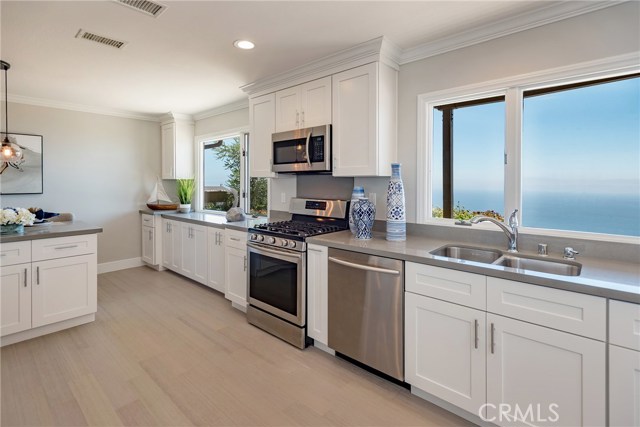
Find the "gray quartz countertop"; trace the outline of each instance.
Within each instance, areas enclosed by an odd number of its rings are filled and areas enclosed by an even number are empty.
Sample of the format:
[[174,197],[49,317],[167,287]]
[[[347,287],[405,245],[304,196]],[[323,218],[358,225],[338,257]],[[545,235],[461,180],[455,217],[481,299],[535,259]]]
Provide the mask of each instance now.
[[192,212],[190,213],[163,213],[162,216],[164,218],[207,226],[221,228],[227,228],[245,231],[255,225],[268,222],[267,217],[261,217],[255,218],[248,216],[244,221],[228,222],[223,214],[222,215],[198,212]]
[[0,242],[4,243],[26,241],[51,238],[71,236],[76,235],[101,233],[103,231],[101,227],[94,226],[80,221],[73,221],[71,222],[51,222],[30,226],[24,228],[24,233],[20,234],[12,234],[0,235]]
[[143,214],[152,215],[160,215],[164,214],[177,213],[177,210],[152,210],[147,208],[139,209],[139,213]]
[[[580,276],[563,276],[469,261],[459,260],[431,255],[429,252],[447,244],[454,244],[478,246],[486,246],[480,243],[448,241],[424,236],[408,236],[405,242],[392,242],[385,240],[385,233],[375,232],[372,240],[358,240],[348,231],[343,231],[307,238],[308,243],[392,258],[424,264],[481,274],[488,276],[512,280],[626,301],[640,304],[640,265],[636,263],[583,257],[578,257],[577,261],[583,265]],[[503,247],[493,247],[504,251]],[[524,252],[523,255],[535,255]]]

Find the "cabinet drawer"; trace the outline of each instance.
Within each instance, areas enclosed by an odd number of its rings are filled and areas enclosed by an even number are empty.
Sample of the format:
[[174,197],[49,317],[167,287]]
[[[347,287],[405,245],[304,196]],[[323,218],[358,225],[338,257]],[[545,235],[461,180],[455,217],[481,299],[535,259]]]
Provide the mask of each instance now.
[[18,242],[4,243],[0,244],[0,266],[6,266],[23,263],[31,262],[31,241],[27,241],[25,242]]
[[145,214],[141,214],[141,224],[142,226],[146,226],[153,227],[155,223],[155,220],[154,215]]
[[486,308],[486,277],[481,275],[409,262],[405,262],[405,289],[410,292],[443,300],[483,310]]
[[599,297],[496,278],[487,277],[487,311],[524,321],[604,341],[606,337],[606,300]]
[[97,238],[95,234],[82,235],[38,240],[32,241],[32,261],[37,261],[95,253],[97,250]]
[[617,345],[635,350],[640,352],[640,305],[632,303],[610,300],[609,303],[609,343]]
[[234,247],[240,249],[246,249],[247,234],[244,232],[228,229],[227,229],[225,233],[225,245],[228,247]]

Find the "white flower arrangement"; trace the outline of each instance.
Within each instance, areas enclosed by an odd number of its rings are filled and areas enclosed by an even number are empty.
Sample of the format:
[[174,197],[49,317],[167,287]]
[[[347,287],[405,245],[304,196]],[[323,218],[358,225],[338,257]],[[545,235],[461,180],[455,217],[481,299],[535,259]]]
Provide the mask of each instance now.
[[23,225],[33,225],[35,219],[35,215],[28,210],[24,208],[5,208],[0,211],[0,225],[10,225],[14,224]]

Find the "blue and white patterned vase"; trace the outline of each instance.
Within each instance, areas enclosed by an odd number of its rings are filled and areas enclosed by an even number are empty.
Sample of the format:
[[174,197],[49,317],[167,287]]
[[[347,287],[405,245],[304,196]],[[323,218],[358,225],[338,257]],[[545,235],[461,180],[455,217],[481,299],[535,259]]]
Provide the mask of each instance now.
[[391,163],[392,173],[388,186],[387,197],[386,240],[393,241],[406,241],[406,219],[405,196],[403,184],[400,171],[401,165],[398,163]]
[[354,186],[351,198],[348,219],[349,217],[349,228],[354,235],[356,234],[356,230],[355,223],[353,219],[353,207],[355,202],[359,199],[365,197],[364,192],[364,188],[361,186]]
[[375,204],[374,204],[366,198],[361,198],[353,203],[353,214],[356,231],[355,235],[356,239],[360,239],[367,240],[372,238],[372,230],[375,218]]

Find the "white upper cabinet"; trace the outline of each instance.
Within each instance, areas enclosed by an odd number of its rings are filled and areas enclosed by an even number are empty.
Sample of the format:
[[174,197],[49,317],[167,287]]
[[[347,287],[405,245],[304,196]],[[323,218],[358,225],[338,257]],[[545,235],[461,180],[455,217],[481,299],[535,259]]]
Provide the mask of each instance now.
[[322,125],[325,125],[331,122],[331,76],[327,77],[289,88],[276,92],[275,96],[276,102],[276,124],[275,126],[276,132],[280,132]]
[[249,153],[250,177],[273,177],[276,175],[271,171],[272,157],[272,146],[271,137],[275,130],[275,93],[265,95],[249,99],[250,115],[250,132]]
[[389,176],[391,172],[390,163],[396,161],[397,149],[397,71],[383,63],[375,62],[332,75],[333,170],[333,176]]
[[193,121],[189,119],[177,118],[173,115],[170,120],[163,122],[161,126],[162,164],[161,174],[163,179],[194,178],[194,125]]

